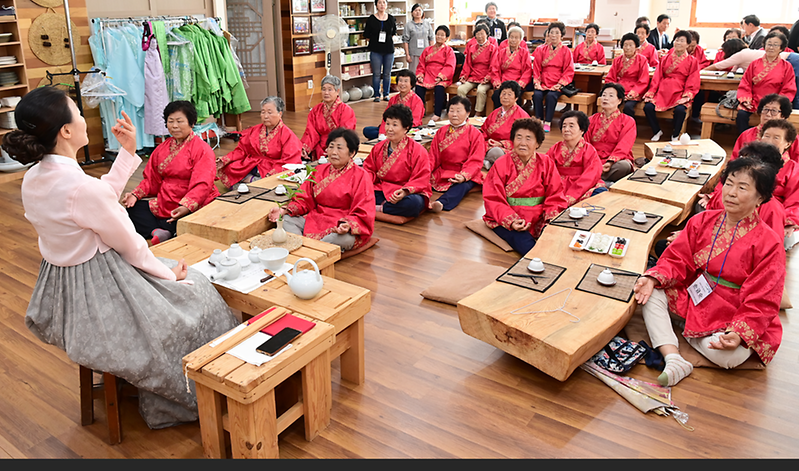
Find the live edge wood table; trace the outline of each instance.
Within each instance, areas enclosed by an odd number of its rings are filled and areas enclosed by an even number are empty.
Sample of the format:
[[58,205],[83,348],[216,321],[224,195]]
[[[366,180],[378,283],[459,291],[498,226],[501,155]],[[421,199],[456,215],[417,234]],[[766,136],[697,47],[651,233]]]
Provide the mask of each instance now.
[[[230,432],[232,458],[278,458],[278,435],[301,416],[304,417],[306,439],[310,441],[329,425],[332,401],[329,352],[334,340],[334,326],[316,320],[316,326],[292,342],[292,347],[260,366],[252,365],[226,353],[216,355],[212,346],[208,344],[184,357],[183,362],[189,378],[195,381],[203,450],[206,458],[224,458],[226,449],[224,431]],[[278,417],[275,389],[298,372],[301,372],[302,398],[292,397],[292,406]],[[192,369],[187,366],[197,361],[208,362],[198,369]],[[274,318],[287,311],[279,308],[268,314]]]
[[[635,309],[634,296],[628,303],[574,289],[578,284],[592,263],[640,273],[645,270],[649,252],[657,234],[680,214],[679,208],[656,201],[617,193],[606,192],[583,201],[604,208],[605,217],[590,231],[630,239],[630,245],[624,258],[614,258],[585,251],[574,252],[568,246],[576,230],[548,225],[527,258],[537,257],[547,262],[567,269],[544,293],[497,281],[458,302],[458,314],[462,330],[467,334],[492,345],[528,363],[555,379],[565,381],[576,368],[600,350],[627,324]],[[622,209],[635,209],[662,216],[661,220],[647,233],[606,225],[608,221]],[[572,322],[573,318],[561,311],[532,314],[510,314],[514,310],[539,300],[543,301],[522,311],[554,310],[561,306],[566,298],[566,291],[547,300],[542,299],[568,288],[572,288],[564,309],[579,318],[579,322]]]
[[[336,339],[330,354],[331,360],[340,356],[341,378],[356,384],[362,384],[364,380],[364,316],[371,310],[371,296],[369,290],[323,275],[324,286],[320,294],[310,300],[303,300],[294,296],[282,276],[247,294],[214,285],[230,307],[241,311],[248,317],[256,315],[273,306],[279,306],[320,321],[332,324],[335,328]],[[157,256],[177,260],[184,258],[189,265],[202,261],[210,256],[214,249],[226,249],[227,245],[190,235],[182,235],[151,247],[151,251]],[[323,267],[332,267],[336,257],[328,256],[323,259],[314,259],[322,271]],[[297,255],[306,245],[289,255],[288,264],[301,257]],[[337,245],[321,243],[327,245],[331,245],[340,251]],[[305,238],[308,244],[313,240]],[[242,247],[248,249],[246,242]]]

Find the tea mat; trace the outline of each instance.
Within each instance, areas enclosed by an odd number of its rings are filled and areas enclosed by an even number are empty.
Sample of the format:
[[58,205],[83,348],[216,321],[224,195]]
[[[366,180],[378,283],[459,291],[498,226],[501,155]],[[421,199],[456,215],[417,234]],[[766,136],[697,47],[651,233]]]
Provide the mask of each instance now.
[[713,161],[706,161],[708,162],[702,160],[702,154],[694,153],[689,156],[687,160],[696,161],[700,161],[704,165],[712,165],[716,166],[724,160],[724,156],[717,156],[711,155]]
[[638,223],[633,221],[634,210],[624,208],[624,209],[611,218],[605,225],[619,227],[643,233],[648,233],[663,217],[663,216],[647,213],[647,223]]
[[631,175],[627,177],[629,181],[641,182],[644,183],[661,184],[671,175],[667,172],[657,172],[657,176],[649,176],[645,174],[645,169],[638,169]]
[[[559,278],[566,270],[566,268],[544,262],[545,270],[541,273],[533,273],[527,267],[531,260],[530,258],[522,258],[499,277],[496,279],[499,281],[540,292],[544,292],[559,279]],[[533,281],[533,278],[527,277],[518,277],[510,275],[511,273],[515,274],[534,275],[540,276],[535,279],[538,284]]]
[[241,204],[259,196],[265,192],[265,190],[256,188],[250,188],[250,192],[242,194],[235,189],[227,192],[215,198],[218,200]]
[[[636,273],[611,267],[608,267],[596,264],[592,264],[588,269],[575,289],[606,297],[623,302],[628,302],[632,299],[633,289],[640,275]],[[629,275],[614,274],[616,284],[613,286],[604,286],[597,281],[597,277],[605,268],[609,268],[613,273],[624,273]]]
[[594,211],[589,211],[588,215],[579,219],[574,219],[569,216],[569,209],[567,209],[551,221],[549,224],[567,228],[580,230],[589,231],[600,222],[605,215],[605,213]]
[[664,152],[662,148],[657,148],[655,156],[658,157],[686,158],[687,158],[688,154],[687,149],[674,149],[669,153]]
[[698,185],[702,186],[707,182],[711,175],[707,173],[700,173],[698,177],[694,178],[688,177],[686,170],[678,169],[674,172],[673,172],[669,180],[682,183],[686,183]]
[[288,194],[280,195],[276,194],[274,189],[270,189],[259,195],[255,198],[258,199],[278,203],[282,203],[287,202],[290,198]]
[[286,232],[287,240],[282,243],[275,243],[272,239],[272,234],[275,229],[272,229],[260,235],[255,237],[250,240],[250,248],[255,247],[263,249],[266,249],[274,247],[284,248],[290,252],[299,249],[303,244],[303,239],[301,236]]

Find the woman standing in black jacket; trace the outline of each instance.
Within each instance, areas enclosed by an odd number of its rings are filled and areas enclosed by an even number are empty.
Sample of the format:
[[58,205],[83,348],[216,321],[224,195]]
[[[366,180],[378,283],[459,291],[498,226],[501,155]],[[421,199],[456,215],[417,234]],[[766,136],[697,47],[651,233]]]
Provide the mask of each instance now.
[[397,31],[396,18],[387,13],[387,0],[375,0],[376,12],[368,18],[363,35],[369,41],[368,48],[370,52],[370,60],[373,77],[372,81],[374,90],[375,102],[380,102],[380,84],[382,78],[383,90],[383,100],[388,102],[391,72],[393,64],[394,52],[393,38]]

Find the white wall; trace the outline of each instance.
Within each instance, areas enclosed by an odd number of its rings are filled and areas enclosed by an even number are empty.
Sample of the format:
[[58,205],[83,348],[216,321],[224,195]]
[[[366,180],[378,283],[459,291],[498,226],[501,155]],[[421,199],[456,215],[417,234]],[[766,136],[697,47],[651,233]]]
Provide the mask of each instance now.
[[642,3],[646,3],[648,8],[648,0],[596,0],[594,20],[601,28],[615,28],[616,38],[621,38],[622,35],[628,32],[632,32],[636,19],[640,16],[640,7]]
[[[679,13],[676,17],[672,15],[670,27],[667,33],[671,38],[678,29],[683,30],[692,29],[698,32],[700,36],[700,46],[706,49],[719,49],[723,41],[723,35],[727,28],[702,28],[690,26],[691,0],[679,0]],[[667,0],[649,0],[649,10],[647,15],[650,19],[654,28],[657,15],[663,13],[667,13]],[[648,0],[642,0],[644,3]]]

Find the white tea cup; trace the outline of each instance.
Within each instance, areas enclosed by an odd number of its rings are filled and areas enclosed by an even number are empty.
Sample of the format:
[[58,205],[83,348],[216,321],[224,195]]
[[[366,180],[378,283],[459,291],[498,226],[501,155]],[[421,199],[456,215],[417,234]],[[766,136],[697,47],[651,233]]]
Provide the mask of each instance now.
[[657,174],[657,170],[654,168],[656,167],[649,166],[651,167],[647,167],[645,171],[645,175],[650,176],[656,176]]
[[528,269],[531,271],[536,272],[543,272],[545,268],[544,264],[540,258],[533,258],[528,265]]
[[701,160],[707,162],[711,162],[713,159],[710,153],[703,153],[701,157]]
[[379,134],[378,139],[378,141],[383,141],[387,139],[387,136],[384,134]]
[[240,246],[239,244],[235,243],[233,244],[232,244],[228,250],[228,257],[233,258],[237,258],[242,256],[243,254],[243,250]]
[[600,284],[607,285],[611,285],[615,283],[615,278],[613,274],[608,267],[606,268],[598,275],[597,280]]
[[584,213],[582,209],[577,207],[571,207],[569,211],[569,216],[572,218],[578,219],[584,217]]
[[249,191],[249,189],[246,184],[242,183],[238,185],[237,189],[238,193],[242,194],[250,192]]
[[673,149],[671,145],[670,144],[666,144],[663,149],[663,152],[668,153],[674,152],[673,151]]
[[698,178],[700,174],[699,175],[699,171],[695,168],[693,168],[689,170],[687,174],[689,178]]
[[281,184],[282,185],[278,185],[274,190],[276,195],[285,195],[287,192],[287,190],[285,186]]
[[328,158],[327,160],[326,156],[319,157],[318,164],[324,164],[328,163]]
[[635,211],[633,218],[632,218],[634,222],[643,223],[647,222],[647,216],[645,212],[641,211]]

